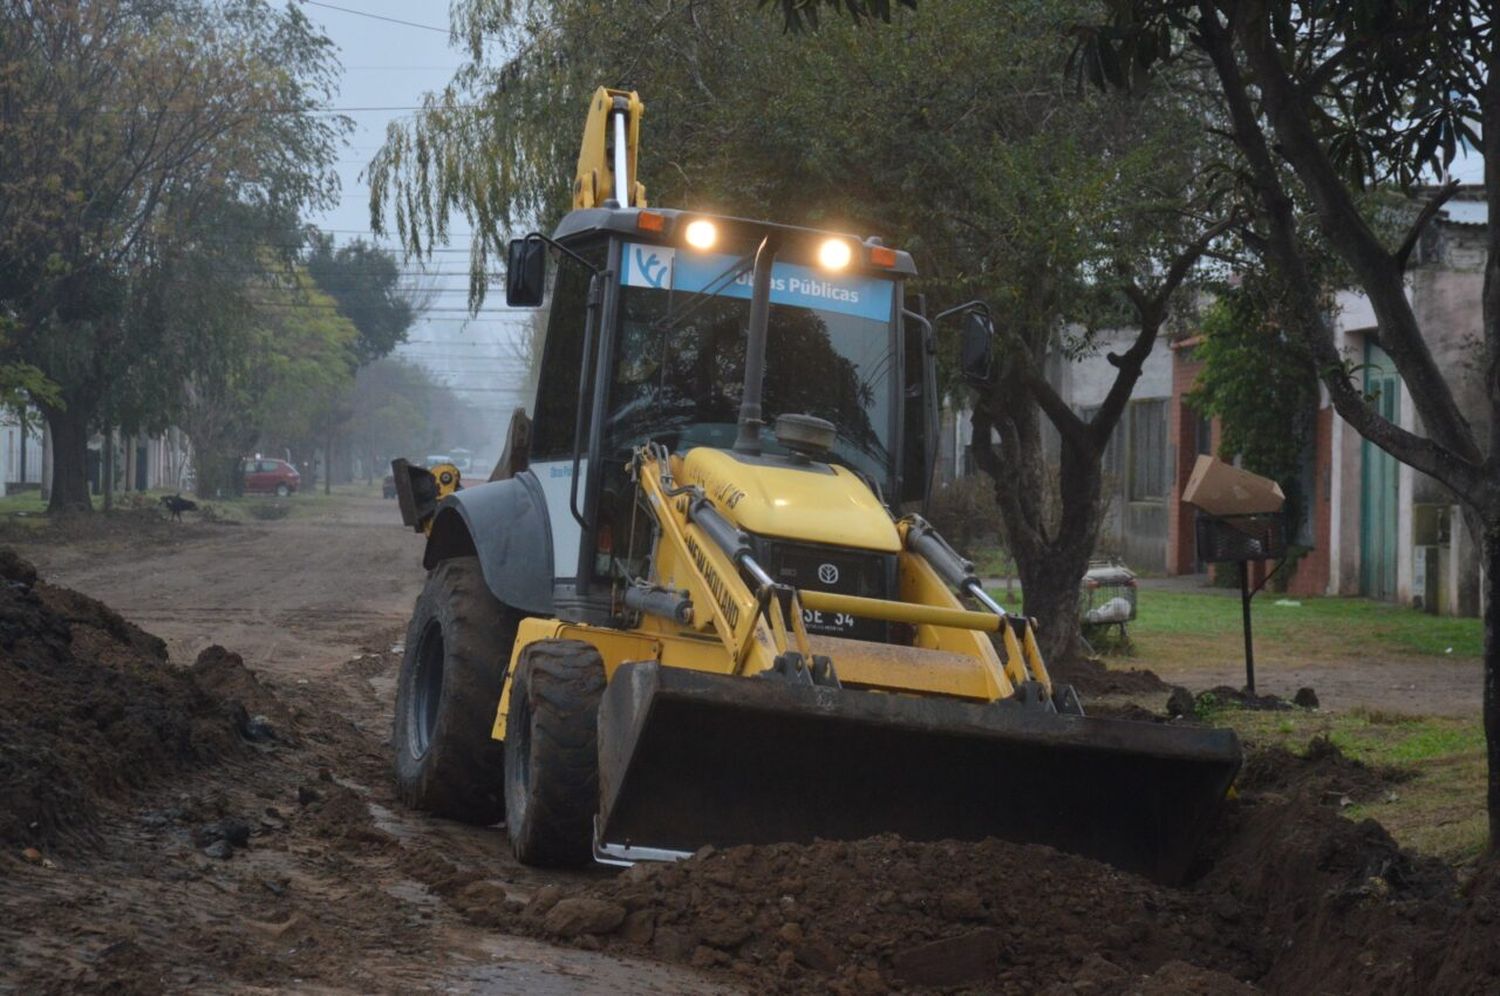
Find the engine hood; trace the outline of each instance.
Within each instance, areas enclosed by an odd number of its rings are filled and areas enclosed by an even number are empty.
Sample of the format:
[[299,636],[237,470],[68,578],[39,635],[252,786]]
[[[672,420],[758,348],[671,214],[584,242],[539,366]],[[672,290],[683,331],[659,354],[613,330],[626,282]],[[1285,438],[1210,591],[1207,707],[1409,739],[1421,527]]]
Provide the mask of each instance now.
[[861,479],[841,466],[818,463],[795,465],[773,457],[755,457],[699,446],[682,457],[680,472],[675,475],[680,482],[698,485],[728,520],[747,532],[775,538],[892,553],[901,551],[900,537],[891,516]]

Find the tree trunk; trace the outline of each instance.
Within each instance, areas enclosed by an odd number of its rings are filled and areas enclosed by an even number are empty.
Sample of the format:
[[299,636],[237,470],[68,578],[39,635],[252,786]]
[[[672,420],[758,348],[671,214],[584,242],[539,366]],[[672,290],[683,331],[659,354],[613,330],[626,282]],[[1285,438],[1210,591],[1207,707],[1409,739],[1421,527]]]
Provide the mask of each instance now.
[[1493,525],[1485,530],[1484,559],[1484,642],[1483,725],[1486,739],[1487,761],[1488,856],[1493,859],[1500,859],[1500,526]]
[[106,427],[103,436],[101,478],[101,488],[103,500],[103,507],[106,512],[112,510],[115,472],[115,459],[114,428]]
[[[1087,566],[1088,554],[1086,550],[1081,554],[1028,558],[1026,563],[1017,560],[1017,572],[1021,580],[1025,615],[1038,621],[1035,636],[1044,661],[1064,662],[1076,658],[1081,654],[1079,614],[1079,582]],[[1063,552],[1055,549],[1064,545],[1060,542],[1052,544],[1054,554]]]
[[49,513],[92,510],[87,473],[88,447],[88,419],[75,408],[59,409],[47,406],[42,409],[49,428],[52,444],[52,464],[51,487],[48,505]]
[[40,498],[45,502],[50,500],[54,449],[50,424],[44,418],[42,424],[42,465],[40,487]]
[[[1100,512],[1101,453],[1063,441],[1060,466],[1049,467],[1044,457],[1037,409],[1025,398],[1017,396],[996,421],[1002,439],[999,451],[989,444],[991,421],[982,406],[975,409],[973,450],[977,465],[993,480],[1007,543],[1021,581],[1025,615],[1037,620],[1036,639],[1044,661],[1064,662],[1078,658],[1083,652],[1078,612],[1079,585],[1095,543]],[[1058,474],[1057,508],[1049,508],[1049,475]]]

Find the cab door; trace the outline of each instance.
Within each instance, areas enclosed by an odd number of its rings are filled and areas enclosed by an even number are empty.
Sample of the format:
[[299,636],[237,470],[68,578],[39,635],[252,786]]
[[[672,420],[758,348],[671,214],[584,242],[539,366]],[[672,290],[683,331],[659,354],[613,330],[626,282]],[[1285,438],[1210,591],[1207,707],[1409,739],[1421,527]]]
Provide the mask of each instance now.
[[[903,313],[900,323],[902,335],[902,425],[899,460],[901,476],[899,497],[902,503],[920,503],[924,508],[930,495],[938,444],[938,405],[935,364],[936,342],[930,326]],[[922,309],[919,303],[916,314],[920,314]]]

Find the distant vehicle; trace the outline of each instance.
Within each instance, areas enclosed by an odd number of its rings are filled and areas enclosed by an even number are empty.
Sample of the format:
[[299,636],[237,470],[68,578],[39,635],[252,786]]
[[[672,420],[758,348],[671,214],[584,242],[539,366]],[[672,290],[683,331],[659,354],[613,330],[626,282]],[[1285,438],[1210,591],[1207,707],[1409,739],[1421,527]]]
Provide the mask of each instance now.
[[472,455],[471,451],[461,448],[455,448],[450,451],[449,462],[458,468],[462,476],[466,475],[472,467]]
[[382,495],[383,499],[394,499],[396,496],[395,479],[393,475],[389,474],[384,477],[382,484]]
[[424,458],[423,465],[429,469],[440,464],[452,463],[452,458],[449,454],[441,453],[436,454],[429,454]]
[[243,491],[248,494],[274,494],[279,497],[285,497],[300,490],[300,473],[289,463],[281,458],[245,458],[242,463],[243,481]]

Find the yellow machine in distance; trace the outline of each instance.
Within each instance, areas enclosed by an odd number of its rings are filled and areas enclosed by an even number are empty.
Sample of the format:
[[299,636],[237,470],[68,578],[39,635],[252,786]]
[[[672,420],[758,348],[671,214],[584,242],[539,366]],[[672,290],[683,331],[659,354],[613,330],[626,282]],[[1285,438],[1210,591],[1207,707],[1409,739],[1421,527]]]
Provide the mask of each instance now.
[[972,568],[912,508],[926,500],[936,442],[935,348],[931,325],[902,290],[916,271],[907,253],[849,235],[646,206],[635,171],[641,105],[637,95],[600,89],[592,101],[570,212],[550,237],[535,233],[511,243],[506,294],[511,306],[550,306],[539,392],[529,418],[521,414],[492,480],[440,496],[417,472],[396,475],[406,523],[427,533],[428,582],[413,614],[398,691],[395,736],[397,785],[408,804],[475,822],[504,822],[518,858],[534,865],[675,858],[703,846],[902,834],[914,839],[1002,837],[1050,844],[1168,879],[1179,877],[1240,764],[1234,733],[1089,718],[1072,689],[1054,682],[1037,648],[1034,621],[1006,612],[987,595]]

